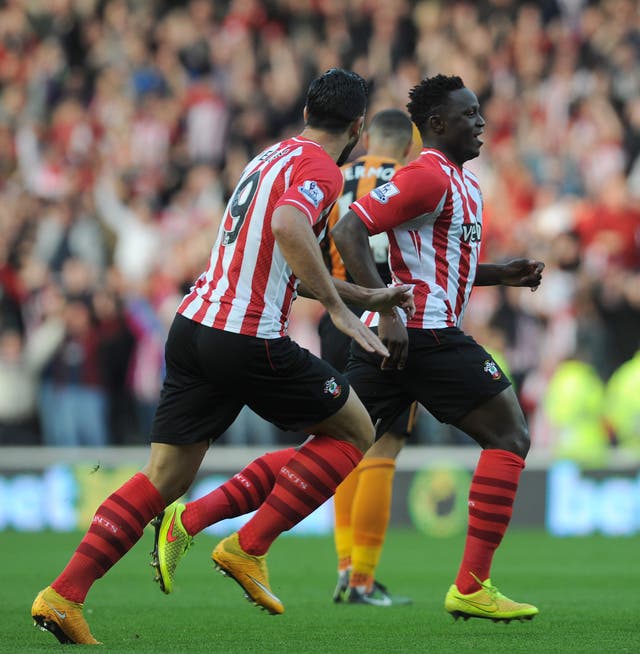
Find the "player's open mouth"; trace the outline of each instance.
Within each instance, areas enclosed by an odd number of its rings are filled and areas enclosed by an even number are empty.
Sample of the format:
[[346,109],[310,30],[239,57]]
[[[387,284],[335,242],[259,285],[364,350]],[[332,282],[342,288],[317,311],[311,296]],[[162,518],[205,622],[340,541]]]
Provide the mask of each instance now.
[[479,145],[483,145],[483,140],[479,138],[482,134],[483,133],[482,131],[475,134],[474,133],[474,137],[476,141]]

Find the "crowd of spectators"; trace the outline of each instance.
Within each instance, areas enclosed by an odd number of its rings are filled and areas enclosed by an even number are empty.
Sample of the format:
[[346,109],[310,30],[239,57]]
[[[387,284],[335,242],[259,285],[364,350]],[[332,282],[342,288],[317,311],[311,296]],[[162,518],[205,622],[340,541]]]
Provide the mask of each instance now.
[[[89,444],[144,443],[161,384],[164,337],[179,299],[204,267],[225,203],[245,162],[269,142],[299,132],[308,81],[331,66],[357,70],[370,82],[370,115],[382,107],[405,107],[408,90],[426,74],[457,74],[478,94],[487,123],[481,157],[470,164],[481,179],[486,209],[482,256],[494,262],[524,256],[546,261],[545,281],[537,292],[497,288],[476,288],[464,322],[466,330],[504,356],[533,427],[534,446],[552,446],[559,436],[545,409],[550,381],[565,361],[580,360],[604,384],[640,347],[640,3],[632,0],[481,0],[475,1],[341,0],[5,0],[0,3],[0,443]],[[288,437],[246,413],[225,438],[233,443],[283,441]],[[319,305],[298,301],[291,327],[294,337],[316,350]],[[464,441],[425,418],[416,440],[427,442]],[[616,443],[616,431],[603,419],[605,440]]]

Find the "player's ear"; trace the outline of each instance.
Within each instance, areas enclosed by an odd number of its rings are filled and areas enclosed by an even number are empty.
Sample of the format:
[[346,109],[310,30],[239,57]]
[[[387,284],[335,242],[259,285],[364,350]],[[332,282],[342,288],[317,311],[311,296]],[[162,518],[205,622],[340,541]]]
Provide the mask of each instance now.
[[431,130],[436,134],[440,135],[444,132],[445,128],[445,122],[439,114],[432,114],[428,119],[428,124]]
[[305,124],[307,123],[308,111],[306,104],[305,107],[303,109],[303,120]]
[[352,122],[350,131],[350,135],[351,134],[355,136],[356,134],[359,138],[362,133],[364,126],[364,121],[365,119],[363,115]]
[[369,150],[370,142],[370,134],[369,132],[365,130],[362,134],[361,139],[364,150],[367,151]]

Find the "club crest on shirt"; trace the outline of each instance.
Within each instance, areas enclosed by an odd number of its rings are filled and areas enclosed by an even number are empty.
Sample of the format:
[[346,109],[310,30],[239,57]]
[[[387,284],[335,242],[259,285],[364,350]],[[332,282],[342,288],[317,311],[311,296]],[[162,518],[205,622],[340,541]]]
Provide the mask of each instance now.
[[340,397],[342,390],[341,385],[338,384],[334,376],[329,379],[330,380],[325,381],[324,388],[324,394],[330,394],[334,399]]
[[298,187],[298,191],[317,209],[325,196],[323,192],[315,181],[306,180],[302,185]]
[[497,380],[501,379],[502,375],[500,370],[495,362],[491,360],[486,360],[484,363],[484,372],[485,372],[491,375],[492,379]]
[[400,192],[397,186],[393,182],[389,182],[372,190],[370,194],[376,201],[382,204],[386,204],[390,198],[396,195]]

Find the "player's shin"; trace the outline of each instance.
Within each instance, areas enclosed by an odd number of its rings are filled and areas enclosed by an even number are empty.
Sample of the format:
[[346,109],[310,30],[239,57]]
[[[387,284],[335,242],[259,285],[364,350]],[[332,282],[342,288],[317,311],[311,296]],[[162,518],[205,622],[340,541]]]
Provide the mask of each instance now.
[[256,510],[268,496],[282,467],[288,462],[295,453],[294,447],[263,454],[226,482],[208,494],[185,505],[185,509],[181,517],[183,526],[189,534],[193,536],[209,526],[221,520],[239,516]]
[[512,452],[496,449],[487,449],[482,452],[472,480],[469,495],[469,523],[463,558],[455,583],[460,592],[467,593],[479,590],[481,582],[489,578],[491,565],[494,553],[501,542],[511,519],[513,505],[519,482],[520,475],[525,464],[523,459]]

